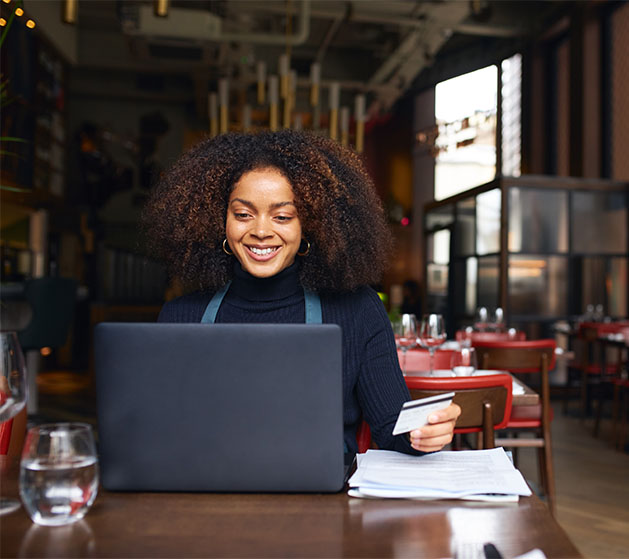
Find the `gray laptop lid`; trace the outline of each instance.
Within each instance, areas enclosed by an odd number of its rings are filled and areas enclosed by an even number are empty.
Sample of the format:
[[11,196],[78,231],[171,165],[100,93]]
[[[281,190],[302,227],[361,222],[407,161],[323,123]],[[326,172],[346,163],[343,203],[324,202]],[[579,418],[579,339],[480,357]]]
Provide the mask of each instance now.
[[95,329],[95,353],[99,452],[102,485],[109,490],[161,491],[335,492],[344,486],[341,329],[335,325],[277,324],[179,324],[101,323]]

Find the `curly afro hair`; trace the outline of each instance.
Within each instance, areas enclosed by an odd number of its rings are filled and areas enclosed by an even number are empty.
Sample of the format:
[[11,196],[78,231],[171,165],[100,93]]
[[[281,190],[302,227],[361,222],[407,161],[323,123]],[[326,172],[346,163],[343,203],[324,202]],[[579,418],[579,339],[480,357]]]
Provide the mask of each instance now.
[[391,247],[391,236],[380,200],[360,159],[353,151],[332,140],[311,133],[282,130],[275,132],[268,131],[252,134],[230,133],[202,141],[183,155],[164,175],[152,193],[143,213],[143,222],[152,250],[168,264],[170,272],[191,289],[216,289],[231,279],[234,257],[226,254],[222,248],[229,197],[234,185],[244,173],[256,169],[277,168],[291,184],[304,238],[311,243],[307,256],[297,257],[302,286],[320,291],[347,291],[380,281]]

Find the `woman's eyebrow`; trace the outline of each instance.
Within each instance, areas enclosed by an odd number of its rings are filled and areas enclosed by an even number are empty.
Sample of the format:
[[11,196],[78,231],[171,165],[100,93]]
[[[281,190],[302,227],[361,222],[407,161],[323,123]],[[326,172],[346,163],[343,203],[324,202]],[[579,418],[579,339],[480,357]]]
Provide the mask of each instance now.
[[[293,201],[284,201],[280,202],[273,203],[269,206],[274,209],[291,205],[293,206],[295,205]],[[254,208],[256,207],[254,203],[241,198],[235,198],[230,201],[230,205],[236,202],[240,202],[240,203],[248,206]]]

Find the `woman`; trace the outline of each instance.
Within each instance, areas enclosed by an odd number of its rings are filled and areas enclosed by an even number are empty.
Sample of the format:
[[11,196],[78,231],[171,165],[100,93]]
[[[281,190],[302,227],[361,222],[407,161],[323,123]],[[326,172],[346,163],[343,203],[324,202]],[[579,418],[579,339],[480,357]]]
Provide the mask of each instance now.
[[288,130],[255,134],[228,134],[204,141],[188,152],[168,171],[152,195],[144,215],[155,248],[168,263],[172,274],[198,290],[165,304],[158,319],[163,322],[302,323],[312,315],[307,309],[320,309],[321,322],[341,325],[343,336],[344,439],[348,450],[356,452],[356,431],[363,418],[369,423],[373,438],[380,448],[412,453],[436,451],[451,441],[453,428],[461,409],[454,404],[432,415],[431,425],[394,437],[391,433],[402,403],[410,399],[399,365],[394,340],[387,314],[375,291],[367,286],[379,280],[392,243],[379,198],[358,156],[330,139]]

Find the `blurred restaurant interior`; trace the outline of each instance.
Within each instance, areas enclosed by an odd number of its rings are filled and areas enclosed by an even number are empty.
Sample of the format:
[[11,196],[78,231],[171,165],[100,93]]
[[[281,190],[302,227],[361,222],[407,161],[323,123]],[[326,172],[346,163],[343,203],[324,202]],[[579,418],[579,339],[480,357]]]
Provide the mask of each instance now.
[[[1,0],[2,131],[0,224],[2,329],[25,330],[37,312],[25,296],[25,285],[34,277],[72,278],[76,285],[68,305],[46,311],[48,319],[37,328],[50,330],[53,319],[67,323],[62,342],[36,345],[28,362],[40,372],[41,399],[53,393],[57,410],[77,405],[76,394],[89,394],[93,370],[91,341],[94,325],[102,321],[155,321],[163,302],[182,292],[144,246],[137,220],[154,181],[186,149],[208,134],[291,127],[328,135],[360,152],[382,199],[396,241],[390,268],[378,288],[389,313],[399,311],[416,290],[413,310],[443,314],[449,339],[476,322],[477,308],[503,309],[505,325],[525,333],[527,339],[555,338],[563,353],[551,375],[552,398],[580,401],[583,360],[590,357],[591,340],[579,345],[578,324],[628,324],[629,292],[629,4],[621,1],[524,1],[144,0]],[[627,345],[620,349],[617,373],[623,376],[627,412]],[[94,405],[89,395],[78,408]]]

